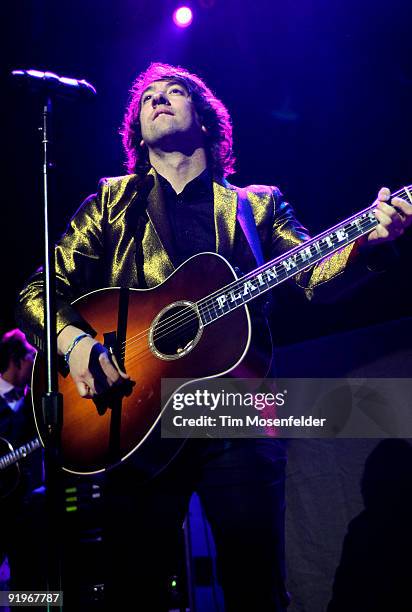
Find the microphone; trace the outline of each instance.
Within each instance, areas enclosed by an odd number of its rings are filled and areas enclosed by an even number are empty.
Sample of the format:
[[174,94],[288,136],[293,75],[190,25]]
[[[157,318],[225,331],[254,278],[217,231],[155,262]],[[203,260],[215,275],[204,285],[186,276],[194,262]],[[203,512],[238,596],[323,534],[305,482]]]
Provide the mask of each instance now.
[[32,88],[43,93],[47,93],[64,96],[81,95],[93,96],[97,94],[96,89],[89,83],[83,79],[81,80],[69,77],[59,76],[53,72],[45,71],[45,72],[33,69],[27,70],[13,70],[11,74],[20,85],[26,84]]

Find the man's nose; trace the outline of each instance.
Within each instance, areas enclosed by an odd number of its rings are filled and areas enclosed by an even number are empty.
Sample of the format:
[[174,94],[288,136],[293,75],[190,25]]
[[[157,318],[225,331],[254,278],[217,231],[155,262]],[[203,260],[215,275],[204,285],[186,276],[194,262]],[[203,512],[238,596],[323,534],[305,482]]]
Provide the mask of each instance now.
[[170,103],[165,92],[161,91],[157,91],[153,96],[152,99],[152,103],[153,107],[158,106],[156,105],[163,104],[170,105]]

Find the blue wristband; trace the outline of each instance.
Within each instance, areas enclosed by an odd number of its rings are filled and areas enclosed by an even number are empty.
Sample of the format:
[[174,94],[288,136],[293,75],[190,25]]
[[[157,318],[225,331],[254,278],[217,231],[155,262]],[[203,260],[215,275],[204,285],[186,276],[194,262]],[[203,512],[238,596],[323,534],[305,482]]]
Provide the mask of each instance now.
[[90,337],[90,335],[86,333],[82,333],[78,335],[72,340],[72,341],[67,350],[64,354],[64,359],[67,365],[69,365],[69,362],[70,356],[72,352],[75,347],[82,339],[86,337]]

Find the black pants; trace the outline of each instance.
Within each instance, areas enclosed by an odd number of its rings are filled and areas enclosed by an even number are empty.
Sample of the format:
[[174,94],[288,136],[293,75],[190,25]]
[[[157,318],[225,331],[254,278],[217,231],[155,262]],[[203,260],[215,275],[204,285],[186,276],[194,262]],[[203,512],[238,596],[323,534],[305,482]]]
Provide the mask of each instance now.
[[119,609],[119,605],[124,605],[126,609],[159,612],[165,610],[166,588],[191,494],[197,491],[214,535],[217,550],[218,570],[224,592],[226,612],[256,611],[263,612],[280,612],[287,606],[287,595],[284,584],[284,496],[286,453],[284,443],[277,439],[222,441],[189,440],[179,455],[165,471],[151,481],[137,487],[133,464],[122,466],[108,475],[105,496],[105,534],[107,573],[106,590],[109,609]]

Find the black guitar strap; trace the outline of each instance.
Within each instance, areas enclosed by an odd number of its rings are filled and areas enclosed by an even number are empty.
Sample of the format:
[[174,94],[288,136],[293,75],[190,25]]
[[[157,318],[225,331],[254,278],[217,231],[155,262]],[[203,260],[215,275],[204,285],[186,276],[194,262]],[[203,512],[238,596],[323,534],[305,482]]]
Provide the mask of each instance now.
[[[238,197],[237,218],[244,235],[258,265],[259,267],[265,262],[259,237],[250,202],[247,196],[247,190],[244,188],[240,188],[238,192]],[[274,306],[273,292],[268,292],[266,295],[266,301],[263,307],[262,312],[263,316],[267,319]],[[272,368],[272,375],[275,371]],[[272,367],[274,367],[272,362]]]
[[241,187],[238,191],[238,197],[237,218],[244,234],[247,242],[255,258],[258,267],[264,263],[264,259],[262,250],[250,202],[247,196],[247,190]]
[[[238,192],[238,199],[237,218],[244,235],[258,265],[259,267],[265,262],[259,237],[250,202],[247,196],[247,190],[244,188],[240,188]],[[266,293],[266,304],[264,308],[265,316],[269,315],[269,311],[273,309],[274,300],[273,299],[273,292]]]

